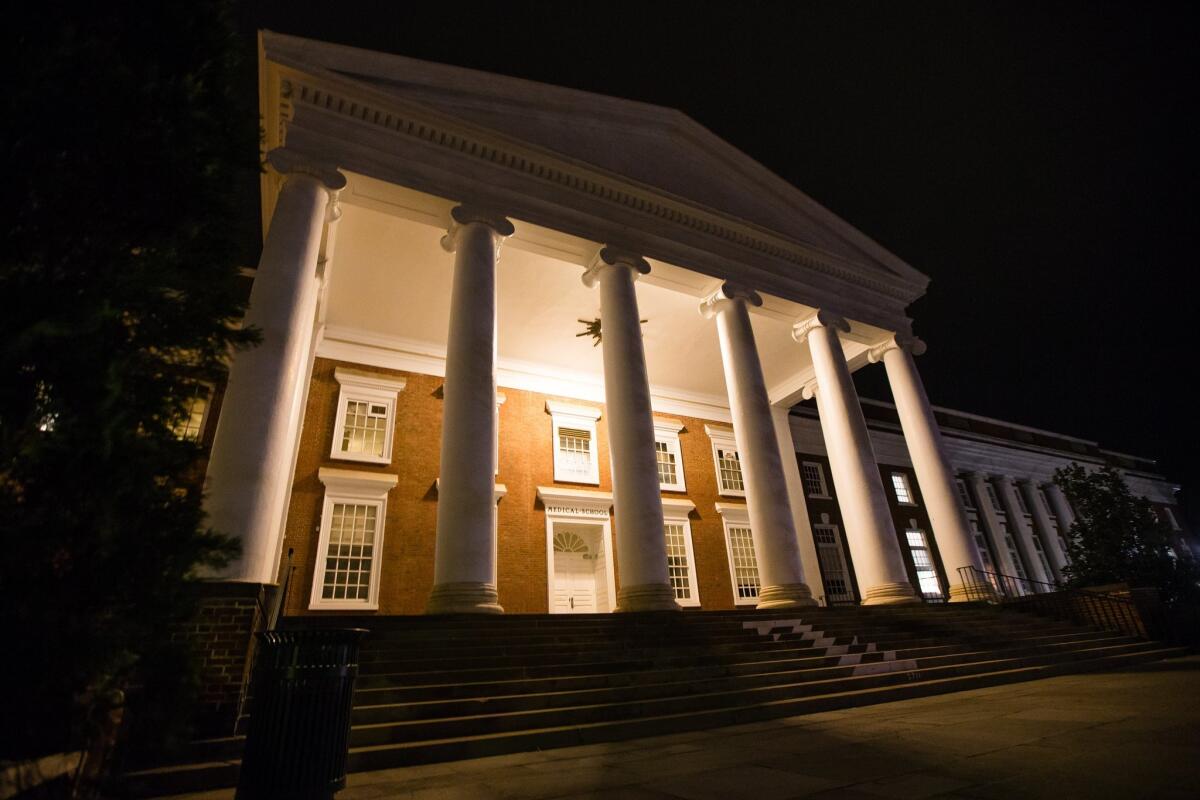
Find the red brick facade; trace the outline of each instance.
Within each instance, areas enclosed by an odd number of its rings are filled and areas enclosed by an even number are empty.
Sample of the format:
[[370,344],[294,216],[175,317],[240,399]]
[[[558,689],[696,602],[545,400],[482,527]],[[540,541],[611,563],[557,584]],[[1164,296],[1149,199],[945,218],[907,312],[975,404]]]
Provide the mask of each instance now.
[[[438,469],[441,433],[441,378],[319,359],[314,364],[283,549],[293,548],[296,570],[287,601],[286,614],[345,612],[312,612],[308,607],[317,558],[316,552],[324,490],[317,473],[323,467],[395,474],[399,484],[389,492],[383,538],[378,614],[414,614],[423,612],[433,581]],[[508,491],[498,506],[498,599],[508,613],[535,613],[548,611],[545,512],[537,498],[537,486],[555,486],[612,492],[604,406],[501,387],[505,401],[500,407],[499,481]],[[664,492],[664,497],[686,497],[697,506],[690,518],[699,596],[704,609],[729,609],[734,605],[722,520],[714,503],[743,501],[718,495],[711,441],[705,432],[706,420],[665,414],[684,423],[680,441],[687,493]],[[338,366],[407,380],[396,404],[392,463],[378,466],[330,458],[340,389],[333,372]],[[547,398],[601,408],[597,430],[600,486],[554,482],[552,418],[546,410]],[[619,526],[613,521],[614,540],[620,536]],[[728,423],[708,423],[728,428]]]

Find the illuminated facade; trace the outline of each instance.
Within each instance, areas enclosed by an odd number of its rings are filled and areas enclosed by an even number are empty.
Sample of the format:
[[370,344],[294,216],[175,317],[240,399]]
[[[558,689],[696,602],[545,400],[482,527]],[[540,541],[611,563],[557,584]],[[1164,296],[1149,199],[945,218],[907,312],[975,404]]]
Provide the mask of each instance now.
[[[269,168],[262,181],[265,247],[254,280],[247,322],[263,330],[263,345],[235,356],[219,406],[206,482],[212,525],[242,538],[243,556],[222,578],[233,584],[274,584],[293,550],[289,612],[579,612],[748,606],[788,608],[823,602],[914,603],[923,595],[965,599],[957,568],[971,566],[1053,579],[1063,560],[1056,532],[1071,512],[1045,484],[1063,454],[964,432],[943,438],[913,361],[923,349],[904,310],[926,288],[926,277],[677,111],[269,33],[263,36],[259,93]],[[861,368],[886,370],[896,403],[888,421],[858,399],[850,374]],[[988,448],[1027,455],[993,459]],[[815,397],[818,417],[798,402]],[[999,510],[981,504],[998,491]],[[1165,483],[1144,479],[1160,495]]]

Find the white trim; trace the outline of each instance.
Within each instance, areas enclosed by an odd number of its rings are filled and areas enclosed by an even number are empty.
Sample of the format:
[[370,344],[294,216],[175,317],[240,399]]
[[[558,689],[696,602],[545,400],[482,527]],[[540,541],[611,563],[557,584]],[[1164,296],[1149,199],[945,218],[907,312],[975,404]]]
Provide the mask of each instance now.
[[686,492],[686,487],[683,460],[679,435],[685,426],[681,420],[673,419],[654,418],[655,442],[666,444],[667,452],[674,457],[676,482],[668,484],[660,481],[660,489],[664,491]]
[[[398,484],[397,475],[330,468],[320,468],[317,477],[325,487],[309,606],[313,610],[377,610],[382,563],[388,492]],[[324,581],[324,562],[327,557],[334,507],[338,504],[375,506],[376,510],[376,527],[372,548],[371,571],[367,600],[325,599],[321,597]]]
[[[392,460],[396,419],[396,408],[398,395],[406,386],[406,379],[371,374],[338,366],[333,373],[340,387],[330,454],[330,459],[379,464],[389,464]],[[343,451],[341,447],[344,431],[347,406],[352,401],[386,406],[384,429],[383,453],[380,457],[367,453],[355,453]]]
[[687,577],[691,596],[687,598],[675,598],[678,605],[686,607],[701,607],[694,549],[689,514],[696,507],[690,501],[674,502],[668,503],[668,499],[663,499],[664,525],[681,525],[687,568]]
[[[363,365],[445,377],[445,345],[384,335],[348,327],[326,325],[321,329],[316,349],[317,357]],[[556,366],[500,357],[497,361],[497,386],[597,403],[605,402],[603,375],[567,370]],[[725,396],[661,386],[651,386],[651,402],[654,413],[681,415],[729,423],[732,419]]]
[[[718,502],[714,506],[722,518],[724,539],[726,545],[727,563],[730,575],[732,597],[735,605],[757,605],[759,600],[758,596],[745,598],[738,597],[737,580],[734,558],[729,530],[731,526],[739,528],[750,528],[747,505],[739,504],[724,503]],[[762,587],[761,570],[758,574],[760,593]],[[755,549],[755,561],[757,566],[758,557]],[[751,543],[753,547],[753,536],[751,532]]]
[[613,501],[612,493],[554,487],[538,486],[535,494],[544,505],[546,522],[547,604],[548,612],[553,613],[555,584],[553,536],[555,524],[565,522],[594,524],[601,527],[601,537],[605,559],[607,588],[610,607],[616,608],[615,564],[612,542],[611,510]]
[[[706,424],[705,431],[710,439],[715,475],[719,494],[723,496],[745,497],[745,490],[732,489],[726,488],[722,479],[720,468],[719,450],[731,451],[738,455],[739,469],[741,472],[740,457],[733,430],[728,428],[721,428]],[[745,474],[741,471],[743,485],[745,485]]]
[[[556,482],[599,485],[599,467],[597,421],[602,414],[599,408],[573,405],[553,400],[546,400],[546,410],[552,417],[552,438],[554,477]],[[563,462],[563,456],[560,446],[560,429],[565,428],[587,431],[589,438],[589,462],[587,474],[569,470]]]

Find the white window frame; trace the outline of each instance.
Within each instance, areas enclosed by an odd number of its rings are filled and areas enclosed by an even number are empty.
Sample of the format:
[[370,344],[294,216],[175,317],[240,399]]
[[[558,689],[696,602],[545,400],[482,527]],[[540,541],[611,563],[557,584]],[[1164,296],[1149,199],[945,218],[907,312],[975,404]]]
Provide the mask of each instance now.
[[[818,570],[822,580],[822,590],[824,594],[824,605],[829,607],[832,603],[853,602],[856,597],[856,589],[846,556],[845,546],[839,525],[831,521],[830,514],[822,513],[820,522],[812,523],[813,543],[817,554]],[[846,587],[846,597],[837,599],[832,598],[826,585],[825,565],[821,561],[821,555],[822,546],[817,537],[818,530],[826,530],[831,532],[833,540],[830,544],[836,549],[836,554],[840,562]]]
[[[905,545],[908,551],[908,557],[913,566],[918,579],[918,589],[926,598],[933,597],[946,598],[946,593],[937,569],[937,564],[927,531],[919,525],[916,519],[910,519],[905,531]],[[916,562],[914,551],[916,547],[909,538],[910,533],[920,535],[922,543],[920,547],[925,553],[929,561],[928,569],[937,588],[936,594],[932,592],[926,592],[920,582],[922,570]]]
[[[394,431],[396,424],[396,410],[398,395],[406,387],[406,379],[377,375],[344,368],[336,368],[334,376],[340,386],[330,459],[377,464],[390,464],[393,456]],[[385,405],[387,409],[383,453],[380,457],[370,453],[345,452],[341,449],[345,428],[345,419],[348,404],[353,401]]]
[[[599,468],[597,422],[601,415],[599,408],[569,404],[553,400],[546,400],[546,409],[552,418],[552,441],[555,482],[580,484],[599,485]],[[590,437],[590,461],[588,473],[584,474],[568,470],[561,456],[559,441],[559,432],[562,427],[584,430],[588,432]]]
[[500,406],[506,402],[506,395],[502,393],[497,393],[496,398],[495,425],[494,453],[495,465],[495,475],[499,476],[500,470]]
[[[828,485],[822,463],[813,461],[802,461],[801,466],[801,479],[807,497],[817,499],[831,499],[828,490]],[[814,467],[817,471],[820,487],[819,493],[810,492],[805,478],[804,469],[807,467]]]
[[[911,481],[906,473],[894,470],[890,472],[891,488],[898,505],[914,507],[918,505],[914,500],[914,495]],[[904,501],[900,499],[896,481],[898,477],[903,484],[905,493],[909,499]]]
[[677,604],[684,607],[697,607],[701,606],[694,549],[690,524],[690,513],[695,509],[695,505],[689,500],[673,498],[662,498],[664,525],[678,525],[682,526],[683,537],[686,557],[689,586],[691,590],[691,597],[686,599],[675,598]]
[[[325,487],[309,606],[309,610],[377,610],[386,523],[387,493],[399,483],[396,475],[331,468],[319,468],[318,478]],[[373,505],[377,507],[377,522],[367,600],[322,599],[324,563],[328,551],[334,507],[338,503],[360,505]]]
[[[735,567],[733,550],[729,531],[730,527],[744,528],[751,529],[751,539],[753,543],[753,534],[750,524],[747,505],[724,503],[716,503],[716,509],[722,518],[724,536],[727,552],[727,559],[731,582],[731,591],[735,605],[757,605],[759,601],[759,596],[742,598],[738,596],[737,585],[737,577]],[[759,595],[761,595],[762,585],[761,569],[758,573]],[[757,548],[755,548],[755,560],[757,569],[758,557]]]
[[745,486],[746,478],[744,470],[741,470],[741,461],[733,430],[705,425],[705,431],[711,441],[713,461],[719,496],[745,497],[746,493],[744,489],[738,489],[726,488],[721,475],[720,460],[718,452],[722,450],[729,451],[737,454],[741,473],[743,486]]
[[672,483],[660,482],[660,489],[664,491],[685,492],[686,488],[682,455],[679,435],[684,427],[682,421],[675,419],[657,418],[653,419],[655,431],[655,442],[665,444],[667,448],[667,452],[674,457],[675,465],[676,481]]

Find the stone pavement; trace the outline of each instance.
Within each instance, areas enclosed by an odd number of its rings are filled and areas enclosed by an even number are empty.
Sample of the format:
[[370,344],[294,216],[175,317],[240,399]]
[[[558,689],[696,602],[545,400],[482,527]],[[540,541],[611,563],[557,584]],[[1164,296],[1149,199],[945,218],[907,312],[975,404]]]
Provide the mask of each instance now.
[[[351,775],[338,800],[393,797],[432,800],[515,798],[612,798],[618,800],[741,798],[780,800],[787,798],[1095,798],[1099,797],[1196,798],[1200,792],[1200,655],[1113,672],[1076,675],[705,731]],[[233,797],[228,791],[191,795],[195,800]]]

